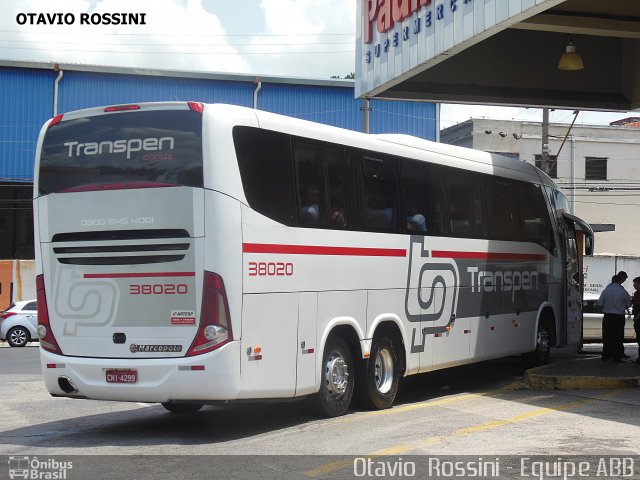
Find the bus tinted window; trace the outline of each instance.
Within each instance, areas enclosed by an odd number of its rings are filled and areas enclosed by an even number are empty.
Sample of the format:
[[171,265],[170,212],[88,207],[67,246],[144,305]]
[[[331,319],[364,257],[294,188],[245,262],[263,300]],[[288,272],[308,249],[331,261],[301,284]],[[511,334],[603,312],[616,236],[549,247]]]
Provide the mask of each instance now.
[[232,132],[245,195],[250,206],[260,213],[278,222],[291,226],[295,225],[297,216],[295,210],[294,182],[290,136],[281,133],[249,127],[235,127]]
[[417,161],[403,161],[402,166],[401,179],[403,187],[403,194],[406,218],[406,229],[408,233],[413,233],[437,236],[444,234],[445,204],[444,171],[441,167]]
[[299,225],[303,227],[320,227],[336,229],[342,229],[347,228],[346,179],[343,149],[333,147],[329,144],[295,141],[293,150],[296,172],[296,186],[297,192]]
[[521,240],[521,233],[518,208],[518,196],[516,188],[516,182],[503,178],[493,178],[490,180],[491,186],[488,197],[489,227],[489,235],[491,239],[500,240],[517,241]]
[[48,129],[43,141],[39,178],[39,188],[41,195],[64,191],[100,189],[111,184],[123,184],[123,189],[127,186],[181,185],[199,187],[203,185],[202,162],[202,115],[194,111],[168,110],[105,114],[63,121]]
[[394,159],[364,156],[356,154],[352,158],[352,168],[354,175],[354,179],[361,187],[354,192],[356,196],[354,204],[356,213],[354,226],[357,230],[389,232],[398,232],[398,189],[399,185],[397,173],[397,163]]
[[465,171],[457,169],[447,169],[447,177],[450,231],[453,236],[476,238],[487,238],[487,219],[486,206],[488,182],[486,176],[478,173]]
[[520,211],[522,226],[523,240],[537,243],[555,255],[555,246],[554,235],[545,199],[541,187],[533,184],[519,183],[520,205]]
[[551,187],[546,187],[546,188],[552,208],[554,212],[557,216],[561,216],[563,211],[569,213],[573,212],[566,196],[558,190]]
[[329,215],[327,221],[327,227],[335,229],[344,229],[349,227],[349,223],[347,197],[347,187],[346,172],[344,152],[342,149],[328,148],[323,150],[323,153],[326,164],[327,174],[329,189]]
[[326,185],[323,165],[322,160],[316,148],[312,145],[300,143],[294,144],[294,153],[297,181],[298,211],[299,225],[305,227],[317,227],[323,225],[323,221],[326,215],[327,203]]

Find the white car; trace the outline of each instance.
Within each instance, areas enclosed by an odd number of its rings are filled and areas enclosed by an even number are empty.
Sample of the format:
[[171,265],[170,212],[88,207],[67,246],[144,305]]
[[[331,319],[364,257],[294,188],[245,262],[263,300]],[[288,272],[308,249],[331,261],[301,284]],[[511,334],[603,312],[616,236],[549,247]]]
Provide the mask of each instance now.
[[6,340],[11,347],[23,347],[30,341],[37,340],[37,304],[36,300],[30,300],[26,301],[18,301],[8,309],[0,313],[0,340]]
[[[599,296],[596,294],[584,293],[582,313],[583,313],[583,338],[585,341],[598,340],[602,339],[602,323],[603,317],[602,308],[597,303]],[[635,341],[636,338],[633,326],[633,317],[630,308],[626,316],[624,334],[625,341]]]

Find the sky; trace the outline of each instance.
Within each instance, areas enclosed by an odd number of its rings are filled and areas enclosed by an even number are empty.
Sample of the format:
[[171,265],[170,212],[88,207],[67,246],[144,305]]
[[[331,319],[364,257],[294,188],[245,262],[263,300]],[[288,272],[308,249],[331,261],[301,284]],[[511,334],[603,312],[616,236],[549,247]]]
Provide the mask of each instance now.
[[[3,0],[0,4],[0,59],[166,69],[328,79],[332,76],[343,77],[355,71],[356,0]],[[444,104],[441,110],[441,127],[445,128],[472,117],[540,121],[543,117],[540,109]],[[145,25],[82,25],[81,13],[122,13],[145,13]],[[622,112],[580,112],[577,124],[605,124],[632,115]],[[37,24],[38,14],[73,14],[73,24]],[[553,122],[570,123],[573,119],[572,111],[552,111],[549,119]],[[49,17],[55,22],[61,17]]]

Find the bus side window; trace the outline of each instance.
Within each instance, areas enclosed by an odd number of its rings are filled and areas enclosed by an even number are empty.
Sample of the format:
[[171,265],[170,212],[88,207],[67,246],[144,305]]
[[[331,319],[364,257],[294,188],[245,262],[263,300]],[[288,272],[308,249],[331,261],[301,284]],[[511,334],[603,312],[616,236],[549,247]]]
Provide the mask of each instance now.
[[326,228],[339,229],[345,229],[349,227],[349,221],[347,205],[347,191],[346,170],[344,149],[331,148],[323,149],[323,156],[325,161],[327,180],[328,180],[329,202],[328,214],[325,222]]
[[524,241],[535,242],[554,254],[555,246],[554,234],[544,196],[541,187],[537,185],[522,183],[518,189],[520,194],[521,228]]
[[489,234],[491,239],[511,241],[521,241],[521,229],[519,223],[518,195],[516,189],[516,185],[514,181],[504,178],[491,178],[488,198],[489,224]]
[[296,226],[296,221],[293,167],[290,135],[251,127],[234,127],[233,136],[241,177],[246,198],[251,208],[271,219],[289,226]]
[[444,178],[442,169],[437,166],[420,162],[407,160],[402,162],[401,175],[402,191],[406,217],[406,229],[407,233],[437,236],[444,233],[445,194],[444,189]]
[[296,173],[296,186],[298,206],[299,225],[303,227],[314,227],[334,229],[346,229],[348,225],[346,194],[346,179],[344,155],[344,149],[327,143],[295,140],[293,149]]
[[453,168],[448,168],[447,173],[448,199],[450,230],[453,235],[468,238],[487,238],[487,212],[486,208],[487,190],[487,176],[479,173],[465,171]]
[[326,196],[325,181],[322,160],[315,146],[296,141],[293,147],[293,152],[295,164],[296,178],[297,180],[296,185],[298,205],[298,213],[299,225],[303,227],[317,227],[321,225],[326,209]]
[[352,156],[352,166],[355,170],[354,180],[359,183],[358,194],[359,205],[357,219],[356,228],[367,231],[398,232],[398,195],[397,162],[389,158],[383,159],[364,156]]

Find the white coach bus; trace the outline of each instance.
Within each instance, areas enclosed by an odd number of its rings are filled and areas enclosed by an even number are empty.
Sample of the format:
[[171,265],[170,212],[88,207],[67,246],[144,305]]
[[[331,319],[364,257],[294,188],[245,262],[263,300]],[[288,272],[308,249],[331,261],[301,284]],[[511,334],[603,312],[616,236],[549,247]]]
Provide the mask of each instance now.
[[538,362],[545,362],[551,346],[577,345],[581,340],[579,271],[581,237],[589,248],[593,235],[589,226],[569,213],[567,200],[549,178],[527,163],[402,135],[368,135],[236,106],[170,102],[95,108],[59,115],[43,126],[37,146],[34,188],[40,351],[46,386],[53,396],[160,403],[173,412],[196,411],[204,404],[311,397],[323,415],[339,416],[348,409],[354,394],[372,408],[390,408],[397,393],[399,377],[514,354],[528,354]]

